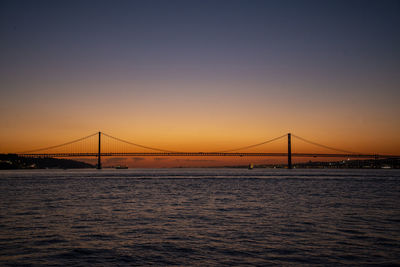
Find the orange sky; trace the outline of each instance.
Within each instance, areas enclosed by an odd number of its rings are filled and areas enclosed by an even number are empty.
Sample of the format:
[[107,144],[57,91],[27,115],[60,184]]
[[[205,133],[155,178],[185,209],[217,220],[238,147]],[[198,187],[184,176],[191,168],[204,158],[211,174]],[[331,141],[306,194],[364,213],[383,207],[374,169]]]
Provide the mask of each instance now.
[[[384,102],[378,106],[371,103],[355,103],[343,96],[341,101],[330,98],[317,101],[309,95],[303,97],[298,95],[290,96],[289,89],[276,89],[265,84],[245,85],[220,82],[217,86],[200,81],[189,91],[196,93],[184,94],[190,84],[177,86],[169,90],[172,85],[164,83],[143,86],[144,95],[138,96],[128,90],[122,95],[107,91],[101,92],[102,87],[98,87],[99,95],[83,95],[77,98],[66,89],[60,94],[60,98],[52,98],[52,100],[36,99],[34,95],[26,94],[30,101],[23,101],[14,105],[7,104],[0,116],[2,124],[0,152],[13,152],[32,149],[62,143],[91,134],[99,130],[122,139],[145,145],[180,151],[211,151],[228,149],[261,142],[290,132],[316,142],[347,150],[368,153],[400,154],[400,128],[396,114],[397,106],[382,108]],[[318,147],[308,146],[293,140],[294,151],[318,152]],[[262,87],[271,87],[270,92],[275,92],[274,97],[261,97],[262,93],[253,94]],[[125,84],[102,85],[103,87],[116,88],[141,87],[132,81],[132,85]],[[163,94],[149,94],[146,88],[162,88]],[[287,149],[283,143],[282,147],[271,145],[265,147],[269,150],[278,151]],[[223,94],[219,89],[224,87],[235,93]],[[202,93],[202,88],[208,88],[207,92]]]

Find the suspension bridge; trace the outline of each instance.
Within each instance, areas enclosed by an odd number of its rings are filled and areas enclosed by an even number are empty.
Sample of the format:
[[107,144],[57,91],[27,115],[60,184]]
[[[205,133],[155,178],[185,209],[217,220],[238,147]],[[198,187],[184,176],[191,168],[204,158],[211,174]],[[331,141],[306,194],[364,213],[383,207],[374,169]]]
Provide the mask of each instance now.
[[[124,140],[107,134],[102,132],[98,132],[88,136],[65,143],[33,150],[16,153],[18,155],[24,157],[51,157],[56,158],[69,157],[97,157],[97,168],[102,169],[102,157],[133,157],[137,156],[144,157],[235,157],[287,157],[287,168],[292,169],[292,157],[312,157],[366,159],[400,158],[400,155],[369,154],[359,153],[349,151],[317,143],[290,133],[267,140],[259,143],[227,150],[204,152],[187,152],[167,150],[143,145]],[[292,137],[303,142],[329,150],[335,153],[298,153],[292,152]],[[287,151],[275,153],[269,152],[239,152],[265,145],[283,139],[287,139]],[[143,149],[146,151],[131,151],[132,147]]]

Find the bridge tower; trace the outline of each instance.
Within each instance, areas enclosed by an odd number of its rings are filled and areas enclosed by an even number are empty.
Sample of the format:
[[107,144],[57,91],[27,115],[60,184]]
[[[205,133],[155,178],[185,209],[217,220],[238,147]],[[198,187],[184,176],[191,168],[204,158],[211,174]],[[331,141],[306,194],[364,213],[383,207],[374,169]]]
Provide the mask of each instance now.
[[288,169],[292,169],[292,162],[291,147],[291,133],[288,133],[288,154],[287,152],[288,156]]
[[98,135],[98,158],[97,169],[102,169],[101,160],[101,133],[99,130]]

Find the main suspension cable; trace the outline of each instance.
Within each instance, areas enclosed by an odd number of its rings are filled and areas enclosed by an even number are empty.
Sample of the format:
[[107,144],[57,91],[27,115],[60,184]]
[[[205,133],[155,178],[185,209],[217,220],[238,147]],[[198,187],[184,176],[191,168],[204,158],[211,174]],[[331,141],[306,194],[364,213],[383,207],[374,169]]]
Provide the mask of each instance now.
[[359,154],[359,153],[351,151],[349,151],[332,147],[321,144],[308,140],[296,135],[292,134],[292,136],[307,143],[317,146],[332,150],[336,151],[341,152],[352,154]]
[[163,150],[165,149],[156,148],[142,145],[130,142],[116,137],[114,137],[102,132],[103,135],[118,141],[121,142],[131,145],[147,149],[163,152],[170,153],[175,153],[178,151]]
[[221,151],[216,151],[212,153],[224,153],[231,152],[235,151],[242,150],[254,147],[263,145],[280,139],[287,136],[287,134],[271,139],[270,140],[255,144],[247,146],[241,147],[234,149],[227,150]]
[[36,152],[45,150],[49,150],[52,149],[57,148],[71,144],[87,139],[96,135],[98,135],[98,133],[95,133],[88,136],[77,139],[69,142],[58,145],[48,147],[37,149],[27,151],[19,152],[15,153],[18,154],[24,154]]

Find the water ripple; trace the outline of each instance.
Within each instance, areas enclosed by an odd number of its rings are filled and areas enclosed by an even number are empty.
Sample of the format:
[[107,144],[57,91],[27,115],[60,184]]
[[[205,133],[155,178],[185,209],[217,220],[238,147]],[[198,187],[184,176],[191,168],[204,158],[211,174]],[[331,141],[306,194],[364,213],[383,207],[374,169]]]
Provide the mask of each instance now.
[[57,170],[31,171],[0,171],[0,265],[99,266],[115,265],[120,266],[191,266],[226,266],[307,265],[400,265],[400,172],[395,170],[291,170],[181,169],[139,170],[109,170],[98,171],[90,170],[61,171]]

